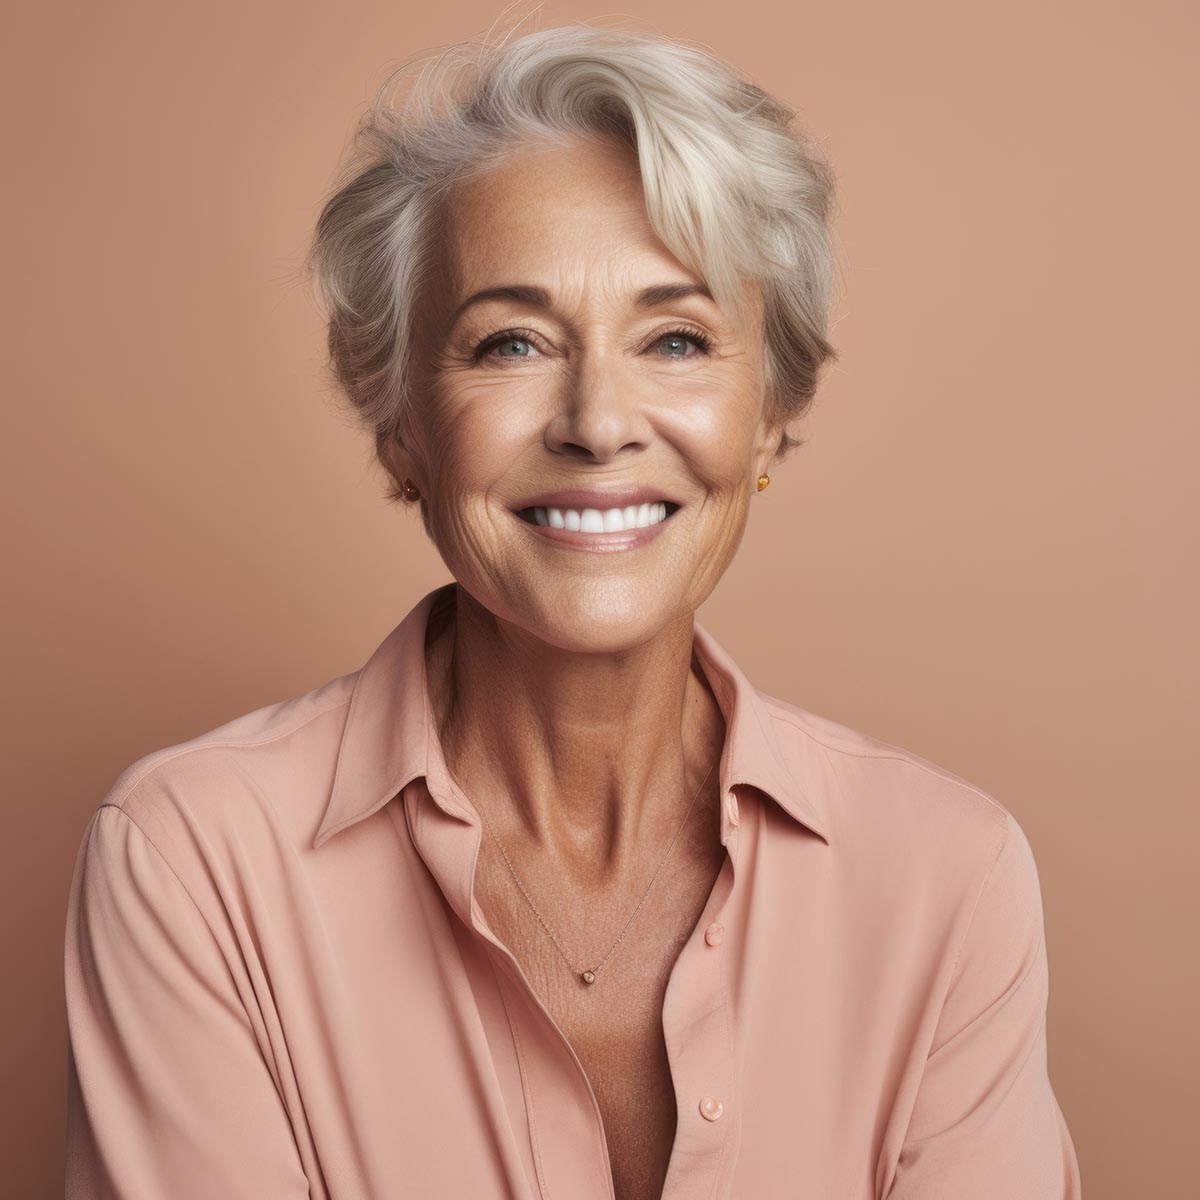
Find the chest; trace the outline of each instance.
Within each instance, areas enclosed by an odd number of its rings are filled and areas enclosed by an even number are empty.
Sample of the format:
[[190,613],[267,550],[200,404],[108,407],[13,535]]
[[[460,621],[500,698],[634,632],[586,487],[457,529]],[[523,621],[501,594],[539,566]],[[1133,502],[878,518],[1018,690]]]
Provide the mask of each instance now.
[[[642,907],[629,922],[646,885],[623,898],[567,896],[550,884],[539,890],[537,876],[522,877],[527,899],[501,855],[487,837],[481,844],[475,880],[475,896],[493,933],[511,951],[534,991],[579,1058],[601,1111],[617,1200],[658,1200],[674,1144],[677,1113],[672,1075],[662,1027],[663,1000],[674,964],[700,918],[726,856],[713,827],[698,826],[656,880]],[[580,971],[596,967],[596,981],[589,985],[580,980]]]

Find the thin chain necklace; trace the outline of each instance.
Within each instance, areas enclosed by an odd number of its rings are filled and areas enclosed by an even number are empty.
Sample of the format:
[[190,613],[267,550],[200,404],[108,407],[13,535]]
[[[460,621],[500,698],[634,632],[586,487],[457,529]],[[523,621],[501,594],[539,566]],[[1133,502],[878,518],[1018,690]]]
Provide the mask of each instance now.
[[596,966],[581,971],[572,962],[553,931],[542,916],[482,810],[476,806],[485,825],[500,851],[514,880],[539,922],[546,931],[566,963],[585,985],[593,985],[596,977],[620,944],[630,926],[641,910],[663,868],[670,857],[674,846],[716,765],[715,760],[705,776],[667,850],[666,854],[656,870],[642,898],[609,951]]

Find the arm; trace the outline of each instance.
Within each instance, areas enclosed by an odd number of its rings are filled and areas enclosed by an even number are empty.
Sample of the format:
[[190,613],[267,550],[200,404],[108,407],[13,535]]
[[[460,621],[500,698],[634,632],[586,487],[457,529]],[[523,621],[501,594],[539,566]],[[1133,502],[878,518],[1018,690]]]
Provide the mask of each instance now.
[[297,1200],[310,1194],[287,1115],[225,961],[209,926],[169,864],[122,808],[103,804],[93,816],[82,840],[68,902],[64,970],[69,1039],[66,1186],[67,1200]]
[[1080,1176],[1074,1148],[1047,1073],[1046,1015],[1048,998],[1048,969],[1039,878],[1031,848],[1016,819],[1008,813],[1005,837],[980,893],[949,986],[887,1200],[1080,1200]]

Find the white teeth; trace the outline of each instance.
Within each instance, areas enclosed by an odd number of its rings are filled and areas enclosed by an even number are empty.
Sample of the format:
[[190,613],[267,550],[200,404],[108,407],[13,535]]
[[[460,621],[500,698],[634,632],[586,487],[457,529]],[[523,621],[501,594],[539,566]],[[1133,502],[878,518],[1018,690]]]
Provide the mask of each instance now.
[[580,510],[551,507],[536,507],[525,512],[531,512],[535,523],[569,530],[595,533],[627,530],[649,526],[665,520],[667,515],[667,502],[655,502],[604,510],[585,508]]

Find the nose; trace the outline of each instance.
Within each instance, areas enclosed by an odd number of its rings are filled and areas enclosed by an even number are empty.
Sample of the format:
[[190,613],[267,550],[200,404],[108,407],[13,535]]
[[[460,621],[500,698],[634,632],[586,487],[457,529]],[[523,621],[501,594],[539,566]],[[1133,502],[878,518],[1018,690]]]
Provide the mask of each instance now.
[[607,463],[626,449],[645,447],[648,431],[637,381],[624,375],[612,357],[588,350],[581,353],[579,362],[566,376],[557,399],[558,406],[546,428],[545,441],[549,449],[560,454]]

